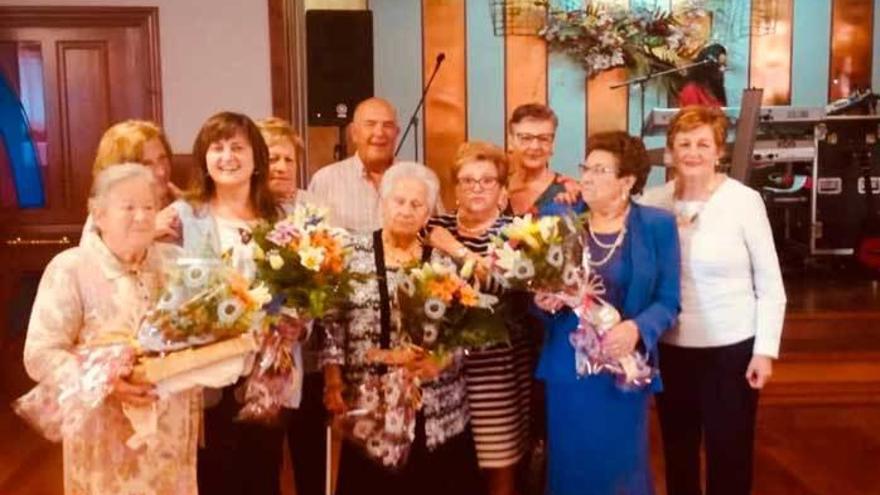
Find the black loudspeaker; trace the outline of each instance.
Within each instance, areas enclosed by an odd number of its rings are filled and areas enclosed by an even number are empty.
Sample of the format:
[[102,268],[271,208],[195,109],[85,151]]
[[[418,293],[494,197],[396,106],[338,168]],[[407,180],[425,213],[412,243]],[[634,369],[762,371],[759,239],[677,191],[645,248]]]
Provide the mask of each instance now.
[[308,125],[341,126],[350,122],[356,104],[373,95],[373,57],[372,12],[364,10],[308,10],[306,14],[306,30],[308,89]]

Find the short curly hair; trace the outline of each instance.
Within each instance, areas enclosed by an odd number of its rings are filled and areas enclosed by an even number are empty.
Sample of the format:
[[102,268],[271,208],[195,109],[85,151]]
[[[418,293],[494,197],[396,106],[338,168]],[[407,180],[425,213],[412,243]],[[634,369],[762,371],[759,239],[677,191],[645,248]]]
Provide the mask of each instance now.
[[615,156],[619,163],[617,177],[634,176],[635,182],[631,190],[631,195],[639,195],[643,190],[650,171],[650,161],[644,144],[641,138],[632,136],[622,131],[607,131],[594,134],[588,137],[587,150],[587,155],[595,151],[606,151]]

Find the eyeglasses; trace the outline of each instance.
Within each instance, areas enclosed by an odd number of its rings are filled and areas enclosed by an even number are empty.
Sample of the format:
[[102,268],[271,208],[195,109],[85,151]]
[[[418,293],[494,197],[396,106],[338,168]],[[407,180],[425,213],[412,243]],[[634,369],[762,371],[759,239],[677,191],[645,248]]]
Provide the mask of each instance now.
[[514,136],[516,140],[520,142],[524,145],[529,145],[536,142],[541,145],[546,146],[552,145],[554,140],[555,136],[554,134],[537,134],[519,133],[515,133]]
[[607,175],[616,174],[617,172],[616,168],[612,166],[607,165],[603,165],[592,167],[587,166],[584,164],[580,164],[579,169],[582,175],[590,174],[595,175]]
[[485,177],[477,179],[469,177],[457,178],[457,183],[461,185],[467,189],[475,189],[478,183],[482,189],[488,189],[495,186],[499,183],[499,179],[496,177]]

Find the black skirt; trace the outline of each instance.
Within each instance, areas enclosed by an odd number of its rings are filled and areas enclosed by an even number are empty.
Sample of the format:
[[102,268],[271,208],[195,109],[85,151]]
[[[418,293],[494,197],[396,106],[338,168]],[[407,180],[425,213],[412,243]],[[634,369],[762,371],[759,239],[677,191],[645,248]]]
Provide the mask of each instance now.
[[433,450],[428,450],[425,442],[424,421],[420,413],[417,422],[415,440],[405,465],[397,470],[389,470],[376,461],[369,458],[355,445],[347,441],[343,441],[340,461],[336,495],[359,495],[377,493],[385,495],[484,495],[486,491],[478,466],[474,441],[469,427],[462,433],[448,440]]

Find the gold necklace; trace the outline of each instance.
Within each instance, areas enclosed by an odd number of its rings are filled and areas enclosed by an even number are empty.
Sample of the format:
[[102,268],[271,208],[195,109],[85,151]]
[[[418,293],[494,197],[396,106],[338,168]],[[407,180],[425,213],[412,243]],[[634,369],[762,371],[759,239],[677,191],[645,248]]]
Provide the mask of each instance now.
[[384,252],[387,265],[399,267],[407,266],[415,263],[421,256],[422,246],[417,238],[406,247],[402,248],[393,245],[390,239],[384,231],[382,236]]
[[483,235],[487,229],[493,225],[497,219],[498,215],[497,213],[487,220],[479,223],[474,227],[466,226],[462,220],[460,211],[456,211],[456,226],[457,230],[460,234],[472,237],[479,237]]

